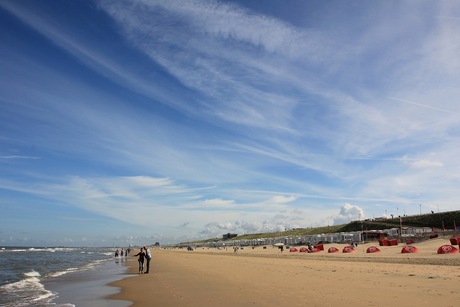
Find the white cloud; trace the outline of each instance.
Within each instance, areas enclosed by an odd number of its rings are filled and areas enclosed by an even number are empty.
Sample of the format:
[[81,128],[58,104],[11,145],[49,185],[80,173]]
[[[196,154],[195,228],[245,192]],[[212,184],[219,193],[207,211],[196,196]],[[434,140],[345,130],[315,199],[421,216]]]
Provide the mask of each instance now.
[[219,207],[221,208],[234,207],[235,203],[233,200],[214,199],[207,199],[202,202],[205,207],[209,207],[207,206],[214,208]]
[[40,157],[27,156],[17,155],[11,155],[7,156],[0,156],[0,159],[32,159],[32,160],[36,159],[40,159]]
[[342,206],[338,215],[334,217],[334,225],[337,225],[349,223],[351,221],[357,220],[361,220],[365,218],[364,211],[363,209],[355,205],[354,205],[347,203]]
[[282,204],[291,202],[296,200],[297,198],[294,196],[290,196],[276,195],[271,198],[271,202],[272,201],[275,203]]
[[413,161],[415,162],[411,163],[411,166],[415,168],[419,168],[436,167],[442,167],[443,165],[443,163],[439,161],[421,160],[417,160],[419,161]]

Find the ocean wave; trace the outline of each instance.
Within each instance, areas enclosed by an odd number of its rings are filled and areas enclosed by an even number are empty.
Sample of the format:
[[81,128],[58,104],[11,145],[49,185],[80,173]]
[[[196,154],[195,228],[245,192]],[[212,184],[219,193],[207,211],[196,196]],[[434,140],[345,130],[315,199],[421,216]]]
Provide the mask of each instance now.
[[51,253],[58,252],[71,252],[75,250],[75,248],[69,248],[57,247],[47,248],[49,247],[41,248],[36,248],[30,247],[32,248],[28,248],[27,251],[32,252],[53,252]]
[[24,276],[31,277],[37,277],[41,276],[40,273],[39,273],[35,271],[30,271],[32,272],[28,272],[24,273]]
[[68,269],[61,271],[51,273],[46,276],[49,277],[57,277],[62,276],[69,273],[78,271],[80,269],[78,268],[68,268]]
[[31,271],[23,274],[25,278],[16,282],[0,286],[0,295],[1,299],[0,301],[2,306],[35,306],[38,304],[48,303],[57,294],[45,289],[44,285],[41,283],[39,278],[40,274],[35,271]]

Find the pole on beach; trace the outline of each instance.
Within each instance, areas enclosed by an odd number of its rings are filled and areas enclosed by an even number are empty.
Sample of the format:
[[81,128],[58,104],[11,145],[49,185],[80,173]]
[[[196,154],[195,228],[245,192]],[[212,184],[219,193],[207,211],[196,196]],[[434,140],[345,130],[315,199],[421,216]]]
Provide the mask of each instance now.
[[402,244],[402,218],[403,217],[399,216],[400,222],[400,241]]

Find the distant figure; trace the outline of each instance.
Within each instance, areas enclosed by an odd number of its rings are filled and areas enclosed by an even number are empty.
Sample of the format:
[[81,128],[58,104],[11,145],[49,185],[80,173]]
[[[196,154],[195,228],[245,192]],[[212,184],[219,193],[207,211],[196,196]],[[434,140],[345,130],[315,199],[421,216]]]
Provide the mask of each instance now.
[[143,248],[141,248],[139,253],[133,256],[138,256],[139,270],[139,274],[142,274],[143,272],[144,265],[145,251],[144,253]]
[[143,247],[145,251],[145,257],[147,261],[146,266],[146,272],[144,273],[148,274],[149,272],[150,263],[151,257],[151,253],[149,249],[145,246]]
[[125,256],[124,255],[124,250],[122,247],[120,254],[121,257]]
[[115,257],[118,257],[119,256],[119,252],[118,248],[115,252]]
[[235,246],[232,248],[234,249],[234,253],[238,253],[239,247]]

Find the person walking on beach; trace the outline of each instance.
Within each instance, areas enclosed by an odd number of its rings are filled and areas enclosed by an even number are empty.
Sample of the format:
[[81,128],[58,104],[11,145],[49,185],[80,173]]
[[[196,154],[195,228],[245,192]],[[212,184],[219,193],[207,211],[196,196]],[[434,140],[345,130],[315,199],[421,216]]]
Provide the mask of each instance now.
[[146,266],[146,272],[144,273],[148,274],[149,272],[150,263],[151,257],[151,253],[149,249],[145,246],[144,247],[145,253],[146,263],[147,261]]
[[141,248],[139,253],[133,256],[138,256],[139,270],[139,274],[142,274],[143,272],[144,263],[145,253],[143,250],[143,248]]

